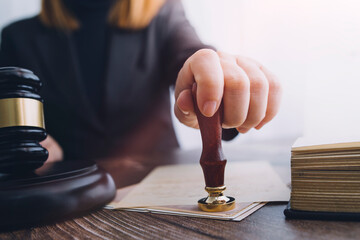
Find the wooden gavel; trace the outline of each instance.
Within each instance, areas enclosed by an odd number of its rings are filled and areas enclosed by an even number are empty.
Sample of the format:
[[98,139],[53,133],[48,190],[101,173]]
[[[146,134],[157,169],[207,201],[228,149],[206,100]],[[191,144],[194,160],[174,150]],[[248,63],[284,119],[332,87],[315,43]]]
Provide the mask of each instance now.
[[45,139],[47,135],[45,128],[43,109],[43,100],[39,93],[42,84],[39,78],[32,72],[25,69],[14,67],[4,67],[0,69],[0,173],[13,174],[17,174],[30,173],[44,164],[48,156],[48,151],[38,143]]
[[235,208],[235,198],[224,196],[223,193],[227,187],[224,184],[224,178],[225,166],[227,161],[224,156],[221,143],[222,133],[223,111],[223,107],[222,103],[216,113],[211,117],[204,116],[199,110],[196,97],[196,84],[193,85],[192,93],[194,101],[194,106],[197,117],[202,138],[203,147],[200,160],[200,164],[203,170],[206,185],[205,189],[208,193],[208,197],[200,199],[198,203],[199,208],[204,211],[213,212],[227,211]]

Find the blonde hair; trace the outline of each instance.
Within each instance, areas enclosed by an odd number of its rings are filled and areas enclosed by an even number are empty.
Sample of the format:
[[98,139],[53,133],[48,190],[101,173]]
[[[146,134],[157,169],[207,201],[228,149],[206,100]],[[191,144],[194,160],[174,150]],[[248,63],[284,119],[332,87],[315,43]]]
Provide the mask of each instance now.
[[[109,24],[120,28],[131,29],[135,30],[145,28],[156,15],[163,4],[164,4],[165,0],[117,0],[114,4],[109,13],[108,20]],[[63,30],[74,30],[78,29],[80,25],[78,21],[63,4],[62,0],[42,0],[42,7],[40,13],[40,19],[46,26],[56,28]]]

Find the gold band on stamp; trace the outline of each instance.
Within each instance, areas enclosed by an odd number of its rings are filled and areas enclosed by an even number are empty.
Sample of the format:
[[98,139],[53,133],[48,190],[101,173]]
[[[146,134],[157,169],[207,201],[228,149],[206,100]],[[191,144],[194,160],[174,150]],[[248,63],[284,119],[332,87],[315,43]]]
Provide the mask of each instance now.
[[0,128],[18,126],[31,126],[36,127],[45,128],[44,120],[43,107],[43,103],[38,100],[27,98],[9,98],[5,99],[0,99]]

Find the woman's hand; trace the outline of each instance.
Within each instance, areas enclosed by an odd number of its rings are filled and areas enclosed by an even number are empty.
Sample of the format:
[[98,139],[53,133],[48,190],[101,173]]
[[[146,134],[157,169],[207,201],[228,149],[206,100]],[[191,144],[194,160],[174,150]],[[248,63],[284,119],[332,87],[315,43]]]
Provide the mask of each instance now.
[[48,150],[49,154],[48,158],[46,162],[52,162],[61,161],[63,158],[63,151],[61,147],[56,140],[54,140],[49,134],[46,139],[40,143],[42,146]]
[[210,118],[217,110],[222,100],[224,104],[224,117],[223,128],[235,128],[241,133],[246,133],[252,128],[259,129],[275,117],[279,109],[281,98],[281,86],[275,75],[259,63],[251,59],[244,57],[231,55],[207,49],[202,49],[193,54],[185,63],[178,75],[175,90],[175,114],[180,122],[190,127],[198,128],[197,119],[194,110],[194,104],[191,90],[195,81],[197,85],[197,103],[202,114]]

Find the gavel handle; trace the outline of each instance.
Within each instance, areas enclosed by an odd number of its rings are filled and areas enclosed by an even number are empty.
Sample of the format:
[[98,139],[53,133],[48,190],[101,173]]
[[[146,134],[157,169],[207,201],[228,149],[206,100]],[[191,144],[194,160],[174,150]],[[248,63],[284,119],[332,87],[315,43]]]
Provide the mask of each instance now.
[[198,107],[196,95],[196,84],[194,84],[192,90],[192,96],[193,94],[195,113],[196,113],[199,125],[203,144],[203,148],[200,160],[200,164],[203,170],[204,175],[205,179],[206,187],[220,187],[224,185],[224,174],[226,162],[227,162],[223,154],[221,141],[222,133],[223,109],[223,104],[221,104],[219,108],[215,114],[211,117],[207,117],[203,115],[200,111]]

